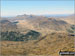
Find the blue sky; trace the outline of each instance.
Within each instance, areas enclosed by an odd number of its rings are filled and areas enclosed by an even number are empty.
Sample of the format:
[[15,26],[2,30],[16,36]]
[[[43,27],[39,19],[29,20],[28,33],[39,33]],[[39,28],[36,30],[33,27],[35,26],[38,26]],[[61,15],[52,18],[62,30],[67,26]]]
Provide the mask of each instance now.
[[30,14],[39,15],[52,14],[50,15],[55,14],[73,14],[74,12],[74,1],[64,1],[66,0],[62,1],[18,1],[14,0],[16,1],[1,1],[1,16],[13,16],[25,14]]

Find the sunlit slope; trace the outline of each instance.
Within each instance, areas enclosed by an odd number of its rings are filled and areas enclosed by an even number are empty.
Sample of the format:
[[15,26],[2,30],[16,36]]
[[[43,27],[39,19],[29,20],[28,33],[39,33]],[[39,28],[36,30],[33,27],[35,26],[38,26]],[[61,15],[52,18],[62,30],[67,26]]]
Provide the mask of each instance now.
[[12,55],[10,54],[14,55],[12,54],[17,55],[47,55],[58,56],[59,54],[59,52],[60,50],[65,51],[75,51],[74,48],[74,36],[69,36],[68,34],[64,33],[51,33],[53,34],[49,34],[45,36],[40,38],[40,39],[34,41],[34,39],[32,42],[32,40],[25,43],[26,42],[22,42],[18,41],[20,42],[16,42],[10,41],[11,42],[7,41],[2,41],[1,44],[2,42],[2,47],[1,45],[2,49],[2,54],[5,55]]

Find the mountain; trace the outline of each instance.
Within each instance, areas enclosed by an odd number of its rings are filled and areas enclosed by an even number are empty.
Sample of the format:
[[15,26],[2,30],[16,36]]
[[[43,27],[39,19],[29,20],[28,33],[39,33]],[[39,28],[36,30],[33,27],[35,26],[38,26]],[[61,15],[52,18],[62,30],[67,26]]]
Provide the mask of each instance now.
[[[48,34],[44,36],[39,38],[36,40],[29,40],[28,42],[18,41],[1,41],[1,46],[2,44],[1,49],[2,50],[1,53],[3,55],[9,55],[10,56],[12,53],[12,56],[14,52],[14,55],[19,55],[32,56],[40,55],[51,56],[59,56],[59,52],[60,50],[63,51],[75,51],[74,48],[74,36],[71,36],[66,33],[61,33],[63,32],[59,33],[56,33]],[[9,36],[10,40],[15,40],[14,36],[13,38],[11,37],[10,37]],[[29,35],[34,33],[31,33],[31,30],[28,34],[27,32],[27,36],[29,33]],[[26,38],[29,39],[27,38],[32,39],[36,37],[34,36],[33,38],[29,38],[29,36]],[[18,37],[16,38],[19,40],[22,40],[22,37],[21,39]],[[14,33],[13,33],[13,34],[17,35]]]
[[65,21],[70,24],[73,25],[75,25],[75,14],[70,15],[65,17],[61,17],[58,19]]
[[12,31],[17,29],[17,25],[13,23],[8,20],[2,20],[0,21],[1,27],[1,31]]
[[14,55],[24,55],[31,56],[42,55],[49,56],[47,55],[55,56],[59,56],[59,52],[60,50],[65,51],[75,51],[74,48],[74,35],[75,25],[73,21],[74,21],[73,18],[74,20],[73,16],[74,18],[75,16],[71,15],[72,16],[62,17],[47,17],[43,16],[29,15],[23,14],[25,15],[19,15],[15,17],[6,18],[0,19],[1,29],[2,29],[1,32],[1,43],[2,53],[0,54],[5,55],[9,55],[9,56],[14,53]]
[[[15,24],[17,27],[17,29],[21,32],[26,32],[26,29],[28,31],[29,30],[33,30],[38,31],[42,33],[47,33],[48,34],[50,32],[58,31],[58,32],[62,31],[63,32],[67,32],[67,30],[71,29],[72,24],[74,24],[73,20],[74,22],[73,18],[74,19],[73,17],[75,16],[73,15],[74,16],[70,15],[72,16],[62,17],[50,17],[48,18],[44,16],[28,15],[24,14],[25,15],[19,15],[15,17],[8,18],[10,22],[14,22],[12,23],[18,22]],[[71,22],[73,23],[70,23]],[[9,24],[8,23],[8,25],[9,25]],[[11,24],[11,26],[12,26],[12,25]],[[19,29],[20,29],[21,30],[19,30]]]

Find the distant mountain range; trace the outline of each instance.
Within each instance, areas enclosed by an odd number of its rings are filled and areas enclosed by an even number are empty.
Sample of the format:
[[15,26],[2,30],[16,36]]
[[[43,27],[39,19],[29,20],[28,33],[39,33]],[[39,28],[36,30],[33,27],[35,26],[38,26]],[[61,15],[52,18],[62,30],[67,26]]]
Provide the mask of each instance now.
[[[71,29],[71,26],[74,25],[74,19],[75,15],[72,15],[64,17],[51,17],[39,16],[33,15],[29,15],[23,14],[25,15],[19,15],[15,17],[2,18],[1,22],[3,25],[4,21],[9,22],[10,21],[11,22],[6,24],[5,22],[6,25],[10,25],[12,29],[13,25],[12,27],[13,23],[16,25],[17,29],[26,29],[35,30],[43,33],[43,32],[47,33],[46,32],[61,31],[67,31],[67,29]],[[7,19],[8,21],[6,21]],[[8,27],[9,29],[9,26]],[[14,28],[15,28],[15,27],[14,26]]]
[[[74,21],[75,15],[73,15],[62,17],[49,17],[43,16],[29,15],[23,14],[25,15],[19,15],[15,17],[4,17],[0,19],[1,29],[1,40],[3,41],[2,44],[3,42],[2,47],[3,45],[2,50],[2,54],[8,54],[8,55],[13,53],[14,51],[14,54],[18,54],[19,53],[20,55],[24,55],[24,53],[28,55],[30,54],[39,55],[43,55],[45,54],[55,56],[59,56],[58,53],[60,50],[67,51],[75,51],[74,48],[74,39],[75,23]],[[11,47],[11,53],[10,51],[9,53],[10,49],[8,47]],[[23,51],[18,51],[18,52],[14,50],[21,50]],[[13,46],[16,47],[17,45],[17,48],[13,48]],[[12,41],[14,42],[10,42],[10,43],[9,45],[9,41]],[[14,41],[16,41],[16,44],[13,43],[15,43]],[[22,41],[22,43],[19,42]],[[7,42],[4,42],[5,41]],[[6,45],[8,46],[5,46]]]

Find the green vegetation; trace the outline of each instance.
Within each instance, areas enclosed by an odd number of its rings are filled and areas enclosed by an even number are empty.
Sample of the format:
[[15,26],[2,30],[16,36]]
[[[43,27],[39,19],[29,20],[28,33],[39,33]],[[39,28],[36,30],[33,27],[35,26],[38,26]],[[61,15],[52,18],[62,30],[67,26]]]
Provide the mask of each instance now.
[[[0,21],[1,25],[2,30],[1,28],[0,32],[1,30],[1,42],[0,40],[1,46],[1,52],[0,54],[8,56],[14,55],[17,56],[17,55],[32,56],[40,55],[44,56],[42,55],[47,56],[47,55],[54,56],[59,56],[59,52],[60,50],[63,51],[75,51],[74,44],[74,35],[75,27],[74,22],[73,24],[74,20],[72,18],[68,19],[67,17],[67,19],[63,18],[59,18],[59,19],[54,17],[53,19],[53,17],[49,18],[32,15],[31,17],[30,15],[28,16],[29,15],[25,16],[27,15],[23,16],[23,15],[19,17],[13,17],[12,20],[7,20],[5,19]],[[70,20],[73,20],[73,22],[72,21]]]
[[[1,41],[1,43],[2,47],[1,45],[2,50],[1,48],[2,53],[0,54],[5,55],[10,55],[8,56],[13,55],[17,55],[15,56],[19,55],[23,55],[32,56],[30,55],[34,56],[39,55],[37,56],[42,55],[46,55],[44,56],[50,55],[55,56],[59,56],[58,52],[61,50],[62,51],[75,51],[74,48],[74,37],[72,36],[67,35],[69,34],[63,33],[51,33],[53,34],[49,34],[43,37],[40,37],[38,40],[34,41],[29,41],[25,43],[26,42],[20,41]],[[28,34],[28,36],[32,34],[32,32],[33,32],[35,31],[30,31],[26,34]]]
[[7,32],[1,32],[1,40],[2,40],[15,41],[23,41],[34,40],[38,39],[40,35],[40,33],[32,30],[30,31],[26,34],[21,34],[20,32],[16,32],[10,31],[11,32],[5,31]]
[[75,25],[72,25],[71,27],[74,31],[75,29]]
[[71,29],[66,30],[70,33],[74,33],[75,29],[75,25],[71,25]]

